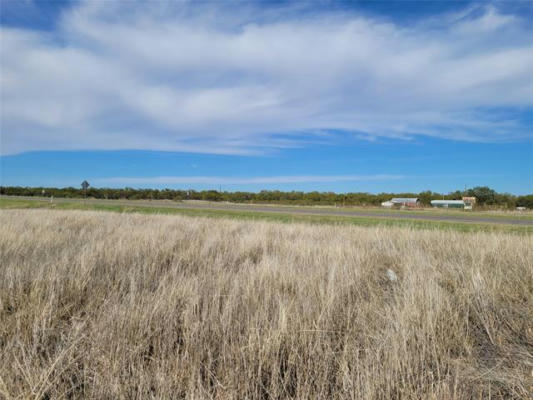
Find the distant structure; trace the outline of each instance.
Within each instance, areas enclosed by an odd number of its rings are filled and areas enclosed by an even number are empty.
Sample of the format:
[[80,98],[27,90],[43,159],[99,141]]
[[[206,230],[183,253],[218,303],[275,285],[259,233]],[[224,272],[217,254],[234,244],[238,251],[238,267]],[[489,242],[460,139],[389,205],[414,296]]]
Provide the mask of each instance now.
[[462,199],[465,204],[464,210],[472,210],[474,205],[476,204],[476,197],[462,197]]
[[[476,202],[476,197],[463,197],[462,200],[431,200],[431,205],[436,208],[455,208],[459,209],[472,210],[472,209]],[[381,203],[381,206],[387,208],[397,208],[401,209],[410,208],[417,208],[421,206],[420,198],[392,198],[391,200],[387,201]]]
[[438,208],[457,208],[464,209],[465,207],[465,202],[462,200],[432,200],[431,203],[432,206]]
[[438,208],[454,208],[468,210],[472,210],[476,202],[476,197],[463,197],[462,200],[432,200],[431,203],[432,206]]
[[411,208],[418,207],[420,206],[420,202],[419,198],[392,198],[391,201],[394,205],[396,207],[404,208],[407,207]]
[[384,207],[389,208],[413,208],[420,207],[420,202],[419,198],[393,198],[389,201],[383,202],[380,204]]

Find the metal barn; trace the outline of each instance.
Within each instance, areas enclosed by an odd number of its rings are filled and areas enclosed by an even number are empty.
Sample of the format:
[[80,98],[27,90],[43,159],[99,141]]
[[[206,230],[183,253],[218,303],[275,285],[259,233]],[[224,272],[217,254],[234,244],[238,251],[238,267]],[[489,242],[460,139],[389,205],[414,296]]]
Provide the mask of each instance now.
[[418,207],[420,206],[420,202],[419,198],[392,198],[389,203],[392,203],[394,207],[402,207],[400,208],[408,207],[412,208],[413,207]]
[[464,209],[465,207],[465,202],[462,200],[432,200],[430,204],[434,207],[441,208],[455,208]]

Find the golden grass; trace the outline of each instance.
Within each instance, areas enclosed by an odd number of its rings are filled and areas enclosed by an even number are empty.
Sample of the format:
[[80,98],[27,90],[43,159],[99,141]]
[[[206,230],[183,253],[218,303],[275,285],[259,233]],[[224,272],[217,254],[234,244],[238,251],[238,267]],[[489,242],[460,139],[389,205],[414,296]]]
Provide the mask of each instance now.
[[[533,237],[491,233],[464,233],[393,228],[287,224],[168,216],[44,210],[1,210],[0,219],[0,398],[180,399],[286,399],[434,399],[527,398],[531,395],[533,362]],[[391,282],[385,271],[394,270],[399,280]]]

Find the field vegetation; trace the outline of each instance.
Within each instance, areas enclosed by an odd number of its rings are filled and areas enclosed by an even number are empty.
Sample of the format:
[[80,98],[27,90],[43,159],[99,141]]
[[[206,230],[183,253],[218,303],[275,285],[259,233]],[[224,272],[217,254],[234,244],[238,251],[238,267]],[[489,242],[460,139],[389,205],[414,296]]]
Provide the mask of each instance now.
[[[187,204],[163,201],[80,199],[57,199],[33,198],[4,197],[0,197],[0,209],[43,209],[103,211],[125,213],[159,214],[170,215],[187,215],[185,216],[261,221],[270,221],[288,223],[326,224],[389,227],[407,227],[417,229],[437,229],[467,232],[504,232],[520,234],[533,234],[533,226],[529,224],[513,224],[507,222],[533,220],[533,214],[529,212],[515,212],[495,211],[473,212],[432,210],[424,210],[423,213],[432,216],[467,216],[471,221],[449,220],[441,220],[401,218],[402,210],[364,209],[368,216],[362,216],[313,214],[309,207],[301,206],[284,207],[282,212],[276,212],[258,211],[254,206],[232,209],[232,207],[216,209],[187,207]],[[486,217],[501,221],[501,223],[486,223],[482,220]],[[304,209],[310,213],[293,212],[295,208],[299,210]],[[357,211],[363,208],[347,208],[346,211]],[[422,211],[418,210],[416,215],[421,215]]]
[[380,206],[382,202],[387,201],[394,197],[418,197],[423,206],[430,206],[430,201],[434,199],[460,199],[464,196],[472,196],[477,198],[476,208],[481,209],[489,209],[512,210],[519,206],[533,209],[533,194],[517,196],[509,193],[499,193],[487,186],[479,186],[462,191],[458,190],[448,193],[438,193],[433,191],[389,193],[383,193],[375,194],[362,192],[339,193],[314,191],[310,192],[294,191],[285,192],[277,190],[263,190],[259,192],[237,192],[210,190],[203,191],[171,189],[97,188],[90,187],[86,190],[72,187],[61,188],[47,187],[18,187],[0,186],[0,195],[37,197],[45,195],[57,198],[81,198],[88,197],[97,199],[158,200],[173,200],[177,201],[188,200],[218,201],[240,203],[333,206]]
[[374,227],[305,224],[167,215],[130,214],[89,211],[34,209],[2,209],[0,219],[0,398],[69,399],[290,399],[530,399],[533,387],[533,236],[493,232],[459,232],[378,226]]

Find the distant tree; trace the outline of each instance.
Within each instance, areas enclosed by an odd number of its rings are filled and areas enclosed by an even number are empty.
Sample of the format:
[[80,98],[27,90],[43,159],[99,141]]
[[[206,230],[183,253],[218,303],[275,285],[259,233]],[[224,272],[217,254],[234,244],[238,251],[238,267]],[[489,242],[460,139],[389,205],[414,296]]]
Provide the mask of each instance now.
[[206,191],[202,192],[202,200],[213,201],[220,201],[222,197],[220,192],[219,192],[215,190],[208,190],[210,191]]
[[495,204],[495,198],[496,192],[492,189],[486,186],[478,187],[480,186],[467,190],[468,196],[472,196],[476,197],[478,204],[485,205],[491,205]]
[[[129,199],[200,200],[242,202],[258,202],[284,204],[296,204],[307,205],[311,204],[332,205],[378,205],[394,197],[419,197],[423,205],[429,205],[432,199],[459,199],[465,194],[461,191],[456,191],[443,195],[429,190],[418,193],[383,193],[375,194],[360,192],[356,193],[310,192],[292,191],[288,192],[263,190],[259,192],[221,192],[214,190],[204,191],[164,189],[136,189],[128,187],[120,189],[91,187],[86,190],[88,196],[100,199]],[[479,205],[486,205],[511,208],[518,206],[533,208],[533,203],[532,195],[515,196],[508,193],[497,193],[492,189],[485,187],[475,187],[466,191],[466,195],[476,197]],[[56,198],[78,198],[84,196],[84,189],[68,187],[62,188],[30,187],[6,187],[0,186],[0,194],[18,196],[41,196],[43,192]]]
[[432,191],[427,190],[427,191],[420,192],[418,196],[422,205],[430,205],[431,200],[433,199],[433,195]]
[[529,209],[533,209],[533,194],[529,195],[518,196],[516,199],[516,206],[519,207],[525,207]]
[[457,190],[453,192],[451,192],[446,196],[444,196],[448,199],[453,200],[459,200],[464,196],[464,192],[460,191],[461,190]]

